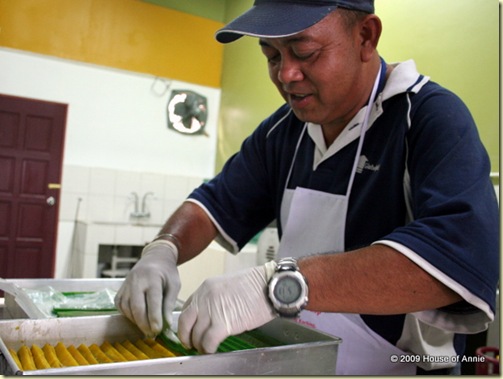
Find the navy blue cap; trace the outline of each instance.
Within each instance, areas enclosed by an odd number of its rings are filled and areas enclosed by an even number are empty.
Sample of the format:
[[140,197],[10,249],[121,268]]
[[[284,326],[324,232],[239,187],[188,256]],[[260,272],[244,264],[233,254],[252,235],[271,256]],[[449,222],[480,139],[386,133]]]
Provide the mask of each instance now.
[[339,7],[347,9],[362,11],[368,13],[374,13],[374,0],[255,0],[252,8],[216,32],[216,40],[222,43],[228,43],[236,40],[244,35],[267,38],[283,37],[296,34],[310,27],[320,21],[331,12]]

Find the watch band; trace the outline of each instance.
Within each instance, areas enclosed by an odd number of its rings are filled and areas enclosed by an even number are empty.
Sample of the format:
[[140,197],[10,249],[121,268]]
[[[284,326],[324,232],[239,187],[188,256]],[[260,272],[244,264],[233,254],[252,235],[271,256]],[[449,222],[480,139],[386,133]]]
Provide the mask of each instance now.
[[291,257],[286,257],[288,258],[283,258],[278,261],[277,263],[276,272],[287,271],[299,271],[299,269],[296,258]]

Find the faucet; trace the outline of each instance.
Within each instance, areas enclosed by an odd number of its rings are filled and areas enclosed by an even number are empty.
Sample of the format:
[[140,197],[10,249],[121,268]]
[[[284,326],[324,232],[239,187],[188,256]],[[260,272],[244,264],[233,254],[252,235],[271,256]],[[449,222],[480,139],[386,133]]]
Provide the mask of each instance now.
[[142,199],[142,205],[141,210],[140,212],[139,205],[139,197],[137,193],[136,192],[132,192],[131,194],[133,198],[134,202],[134,210],[135,211],[131,212],[130,217],[134,219],[141,219],[150,217],[150,212],[148,211],[147,204],[147,200],[150,195],[154,195],[154,193],[152,192],[145,193]]
[[149,196],[153,196],[155,194],[152,192],[148,192],[143,196],[142,201],[142,209],[141,211],[143,215],[143,217],[150,217],[150,213],[147,207],[147,199]]
[[131,213],[131,216],[136,217],[139,213],[139,198],[137,193],[136,192],[132,192],[131,195],[133,196],[134,204],[134,212]]

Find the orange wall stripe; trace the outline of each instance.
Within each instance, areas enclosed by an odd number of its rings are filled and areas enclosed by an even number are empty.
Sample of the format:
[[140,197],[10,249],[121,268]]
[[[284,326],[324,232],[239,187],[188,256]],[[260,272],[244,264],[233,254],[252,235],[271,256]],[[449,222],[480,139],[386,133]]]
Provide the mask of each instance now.
[[224,25],[220,22],[161,7],[137,0],[0,0],[0,46],[133,71],[219,88],[221,77],[223,46],[216,42],[213,37],[216,30]]

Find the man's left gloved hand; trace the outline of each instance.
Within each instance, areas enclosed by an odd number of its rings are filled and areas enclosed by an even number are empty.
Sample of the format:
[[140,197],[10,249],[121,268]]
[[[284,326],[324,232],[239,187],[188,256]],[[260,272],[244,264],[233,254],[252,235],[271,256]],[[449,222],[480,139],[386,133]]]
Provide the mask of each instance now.
[[267,293],[267,285],[275,270],[276,263],[272,261],[264,265],[208,279],[191,295],[184,305],[178,321],[178,337],[186,347],[193,347],[202,353],[215,353],[218,347],[228,336],[242,333],[260,326],[272,320],[277,316],[269,301]]

